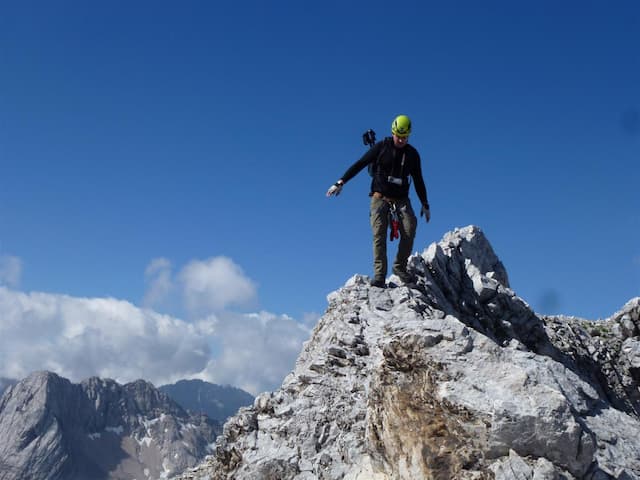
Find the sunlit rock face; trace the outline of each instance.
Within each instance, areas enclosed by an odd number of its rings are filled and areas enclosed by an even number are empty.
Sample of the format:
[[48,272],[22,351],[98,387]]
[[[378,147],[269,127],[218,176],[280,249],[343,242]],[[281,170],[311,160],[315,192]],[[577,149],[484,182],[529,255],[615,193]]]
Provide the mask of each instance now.
[[120,480],[169,478],[197,464],[209,452],[216,435],[220,430],[218,425],[204,416],[189,414],[152,385],[142,380],[123,385],[111,380],[92,378],[77,385],[50,372],[37,372],[7,389],[0,400],[0,480]]
[[180,479],[293,479],[402,480],[435,479],[571,480],[640,479],[640,336],[640,298],[633,299],[611,318],[596,323],[576,318],[539,316],[510,289],[507,273],[480,228],[470,226],[447,234],[441,241],[409,259],[409,272],[414,275],[415,285],[383,289],[370,287],[366,278],[356,275],[328,298],[329,306],[302,350],[294,368],[278,390],[258,396],[252,407],[244,408],[224,425],[223,434],[216,440],[215,451],[204,463],[182,475]]

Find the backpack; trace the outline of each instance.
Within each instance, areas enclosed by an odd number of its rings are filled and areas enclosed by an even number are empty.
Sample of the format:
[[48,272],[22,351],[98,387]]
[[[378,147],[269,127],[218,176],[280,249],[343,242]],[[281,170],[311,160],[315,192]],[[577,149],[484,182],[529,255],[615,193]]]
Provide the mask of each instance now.
[[383,141],[383,146],[376,158],[374,162],[373,160],[368,166],[368,171],[370,176],[373,177],[376,175],[377,165],[380,159],[386,152],[390,142],[391,137],[386,137]]

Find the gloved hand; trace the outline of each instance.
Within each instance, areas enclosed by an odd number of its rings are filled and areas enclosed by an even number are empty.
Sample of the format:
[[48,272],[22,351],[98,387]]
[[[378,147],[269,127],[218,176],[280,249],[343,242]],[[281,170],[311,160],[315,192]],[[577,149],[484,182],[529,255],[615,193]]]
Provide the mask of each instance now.
[[428,204],[423,204],[421,209],[420,216],[423,216],[424,214],[427,223],[429,222],[431,217],[430,213],[430,209]]
[[336,196],[338,196],[340,193],[344,184],[343,180],[338,180],[336,183],[329,188],[326,194],[327,197]]

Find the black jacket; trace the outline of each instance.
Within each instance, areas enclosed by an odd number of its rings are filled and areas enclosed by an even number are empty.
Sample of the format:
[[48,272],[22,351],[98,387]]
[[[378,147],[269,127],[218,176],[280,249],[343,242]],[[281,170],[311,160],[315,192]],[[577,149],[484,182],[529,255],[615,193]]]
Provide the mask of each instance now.
[[[407,198],[409,194],[409,176],[413,178],[414,187],[417,195],[423,205],[428,205],[427,193],[421,170],[421,163],[419,154],[413,146],[407,144],[402,148],[396,148],[391,137],[377,143],[346,171],[341,180],[345,183],[351,179],[372,162],[374,162],[374,173],[371,184],[371,194],[376,191],[389,198]],[[389,176],[403,180],[401,185],[396,184],[389,181]]]

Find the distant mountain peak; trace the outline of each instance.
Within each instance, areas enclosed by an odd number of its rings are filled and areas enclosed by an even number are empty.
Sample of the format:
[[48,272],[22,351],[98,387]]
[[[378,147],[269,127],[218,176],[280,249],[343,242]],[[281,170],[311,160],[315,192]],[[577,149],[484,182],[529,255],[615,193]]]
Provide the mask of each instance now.
[[222,386],[197,379],[192,380],[180,380],[174,384],[161,386],[159,390],[170,396],[184,408],[195,413],[202,413],[222,423],[230,416],[236,413],[240,407],[251,405],[255,398],[245,391],[238,388],[227,385]]
[[153,387],[150,383],[140,380],[123,385],[107,379],[91,378],[77,385],[51,372],[36,372],[14,385],[0,400],[0,468],[2,479],[63,480],[154,478],[166,478],[194,465],[209,452],[209,448],[219,430],[219,426],[205,417],[190,415],[166,395]]

